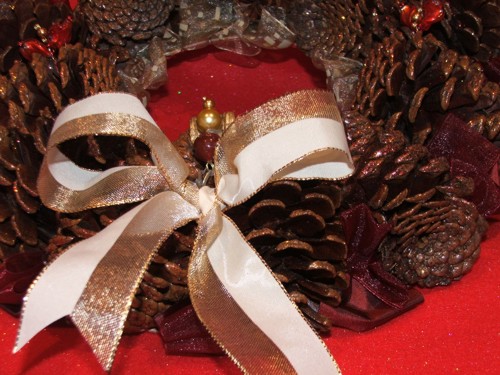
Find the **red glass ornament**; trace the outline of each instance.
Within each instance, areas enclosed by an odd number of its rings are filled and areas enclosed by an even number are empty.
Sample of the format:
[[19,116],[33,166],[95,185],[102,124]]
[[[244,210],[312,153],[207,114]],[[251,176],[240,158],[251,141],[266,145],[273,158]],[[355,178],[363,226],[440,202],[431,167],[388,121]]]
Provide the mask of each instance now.
[[199,135],[195,141],[193,147],[194,145],[194,157],[201,162],[206,163],[212,161],[213,159],[216,146],[219,140],[219,135],[214,133],[206,132]]
[[73,20],[72,16],[68,16],[65,20],[59,23],[56,23],[51,26],[49,30],[47,43],[49,47],[56,50],[60,48],[71,41]]
[[35,39],[31,39],[19,42],[19,49],[22,56],[28,61],[32,61],[33,54],[38,53],[48,57],[53,55],[50,49],[46,45],[39,41]]

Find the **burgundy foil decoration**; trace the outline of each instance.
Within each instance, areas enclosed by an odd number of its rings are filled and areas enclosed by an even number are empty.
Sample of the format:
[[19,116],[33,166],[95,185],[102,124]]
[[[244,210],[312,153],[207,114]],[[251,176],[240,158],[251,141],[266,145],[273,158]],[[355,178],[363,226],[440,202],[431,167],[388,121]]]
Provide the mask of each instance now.
[[0,304],[18,305],[21,304],[26,291],[32,282],[44,266],[45,260],[45,254],[41,251],[35,251],[31,252],[25,252],[16,254],[9,257],[0,265]]
[[499,211],[500,207],[500,188],[495,182],[499,177],[494,173],[498,173],[497,166],[500,156],[500,152],[498,148],[485,138],[467,127],[464,121],[452,114],[448,114],[445,118],[438,131],[433,137],[429,143],[428,148],[433,157],[444,156],[449,160],[451,167],[451,173],[452,177],[459,176],[471,177],[474,181],[475,186],[473,195],[466,198],[474,203],[481,214],[487,217],[492,215]]
[[224,354],[221,348],[215,342],[198,318],[191,304],[185,303],[181,303],[166,310],[165,312],[157,314],[154,319],[164,343],[165,349],[168,354],[181,355],[204,355],[208,354],[215,355],[220,355]]
[[369,207],[365,204],[360,204],[340,214],[348,247],[347,270],[351,277],[350,293],[341,305],[335,308],[322,303],[319,312],[331,318],[334,325],[357,331],[364,331],[380,325],[412,308],[423,301],[422,295],[414,289],[410,290],[396,278],[384,270],[376,254],[377,249],[380,243],[390,230],[390,224],[378,224],[374,219]]

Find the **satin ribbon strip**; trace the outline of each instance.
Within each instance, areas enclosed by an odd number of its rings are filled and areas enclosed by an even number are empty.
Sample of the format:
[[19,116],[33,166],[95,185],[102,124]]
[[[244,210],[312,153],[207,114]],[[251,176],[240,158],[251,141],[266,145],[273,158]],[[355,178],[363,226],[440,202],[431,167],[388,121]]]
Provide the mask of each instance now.
[[[221,203],[232,205],[251,196],[270,181],[299,171],[302,179],[324,178],[335,179],[346,177],[353,171],[346,141],[341,128],[333,94],[320,91],[303,91],[269,102],[244,116],[243,140],[231,142],[227,153],[223,148],[226,136],[222,137],[215,166],[220,183],[215,192],[206,187],[199,189],[187,180],[187,167],[168,140],[158,129],[138,100],[125,94],[102,94],[86,99],[67,108],[58,119],[49,143],[49,149],[39,181],[40,195],[46,205],[68,211],[141,200],[148,200],[121,217],[94,237],[74,245],[46,268],[32,285],[26,299],[16,351],[50,322],[69,314],[87,340],[105,369],[110,368],[134,293],[154,253],[171,231],[191,220],[198,219],[199,229],[189,267],[188,278],[191,300],[201,320],[218,343],[245,373],[259,373],[263,372],[332,374],[339,373],[335,361],[267,266],[230,220],[222,216]],[[56,147],[61,142],[89,134],[104,135],[120,135],[137,138],[149,146],[155,163],[154,168],[128,167],[99,172],[83,170],[62,155]],[[275,141],[274,134],[281,134],[277,154],[264,153]],[[287,141],[304,138],[295,151],[288,153]],[[140,174],[147,172],[152,188],[138,182]],[[256,161],[254,167],[248,161],[235,166],[233,161],[238,158]],[[245,183],[254,176],[259,182],[250,190]],[[307,131],[320,132],[318,137],[305,137]],[[229,139],[240,131],[232,127],[228,132]],[[84,182],[76,183],[72,180],[83,175]],[[109,108],[117,109],[122,113],[108,113]],[[301,111],[303,103],[310,103],[305,110]],[[123,180],[123,175],[130,175],[130,181]],[[266,117],[270,126],[262,125]],[[289,156],[273,158],[281,153]],[[245,193],[233,195],[238,190]]]

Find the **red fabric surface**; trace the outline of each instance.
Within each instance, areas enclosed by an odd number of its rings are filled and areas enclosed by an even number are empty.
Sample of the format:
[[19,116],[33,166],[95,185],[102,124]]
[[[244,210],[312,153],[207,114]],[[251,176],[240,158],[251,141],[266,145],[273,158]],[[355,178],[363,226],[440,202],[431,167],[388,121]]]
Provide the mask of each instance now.
[[[333,329],[326,343],[345,375],[364,374],[494,374],[500,369],[499,321],[497,316],[500,309],[499,287],[500,261],[497,254],[500,237],[500,223],[494,222],[491,226],[480,257],[472,272],[461,281],[448,287],[422,291],[426,302],[406,314],[370,332],[356,333],[341,329]],[[153,96],[150,109],[154,118],[172,139],[187,128],[189,119],[201,109],[203,95],[216,100],[218,111],[233,111],[240,114],[267,100],[287,92],[305,88],[324,87],[324,74],[312,67],[308,59],[296,50],[264,53],[256,58],[244,61],[246,67],[225,61],[230,55],[210,49],[178,56],[169,60],[169,84]],[[87,345],[73,327],[48,327],[17,354],[11,354],[19,321],[0,310],[0,374],[104,374]],[[122,339],[111,374],[118,375],[146,373],[171,374],[238,374],[237,368],[226,357],[186,357],[165,355],[159,335],[151,332],[136,336],[127,336]]]

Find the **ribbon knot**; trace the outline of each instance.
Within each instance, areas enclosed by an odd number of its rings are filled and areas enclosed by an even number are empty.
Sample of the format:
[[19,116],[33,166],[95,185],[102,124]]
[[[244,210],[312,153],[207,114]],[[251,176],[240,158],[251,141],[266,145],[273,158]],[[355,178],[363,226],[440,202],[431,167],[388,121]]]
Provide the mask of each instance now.
[[[39,331],[57,319],[69,315],[91,347],[104,369],[110,369],[134,294],[155,252],[173,231],[193,220],[197,220],[198,230],[188,269],[188,284],[191,302],[198,316],[215,340],[245,373],[334,374],[340,371],[320,338],[316,335],[269,268],[223,211],[224,207],[237,205],[247,200],[272,181],[283,178],[308,179],[339,179],[349,176],[353,169],[343,128],[333,94],[322,91],[300,91],[272,101],[236,119],[235,124],[222,136],[214,159],[216,188],[199,187],[187,180],[188,168],[173,146],[160,130],[137,98],[127,94],[100,94],[68,106],[56,119],[38,181],[38,191],[45,205],[61,212],[74,212],[97,207],[143,201],[93,237],[75,244],[44,269],[29,289],[23,308],[23,315],[15,352]],[[120,167],[102,171],[90,171],[79,167],[61,153],[56,146],[68,140],[93,134],[133,137],[148,145],[155,165],[150,167]]]

